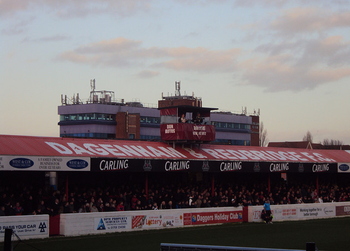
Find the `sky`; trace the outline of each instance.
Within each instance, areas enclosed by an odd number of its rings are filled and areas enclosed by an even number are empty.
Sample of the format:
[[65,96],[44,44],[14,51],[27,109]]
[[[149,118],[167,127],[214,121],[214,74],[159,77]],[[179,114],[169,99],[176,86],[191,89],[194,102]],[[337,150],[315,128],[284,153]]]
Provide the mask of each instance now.
[[244,110],[249,114],[260,111],[260,120],[267,132],[267,141],[301,141],[309,130],[315,143],[322,143],[324,139],[337,140],[350,145],[350,3],[346,0],[182,0],[0,0],[0,71],[1,81],[0,104],[0,134],[59,137],[59,118],[57,109],[61,102],[61,94],[71,98],[78,93],[83,102],[88,100],[90,92],[90,79],[96,79],[96,90],[115,91],[115,98],[127,101],[138,101],[150,106],[156,106],[161,96],[175,95],[175,81],[181,81],[181,95],[193,95],[202,98],[203,107],[216,107],[221,111],[240,113]]

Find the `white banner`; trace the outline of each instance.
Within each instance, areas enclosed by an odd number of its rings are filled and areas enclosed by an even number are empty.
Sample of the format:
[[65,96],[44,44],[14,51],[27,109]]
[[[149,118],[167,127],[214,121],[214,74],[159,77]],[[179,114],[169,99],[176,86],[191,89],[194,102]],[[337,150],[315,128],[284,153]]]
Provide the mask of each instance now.
[[[199,208],[179,209],[157,210],[142,210],[107,212],[60,214],[60,234],[66,236],[75,236],[91,234],[101,234],[110,232],[135,231],[146,229],[155,229],[183,227],[184,225],[184,214],[195,214],[203,216],[212,215],[217,213],[218,219],[214,222],[207,222],[204,224],[218,224],[220,220],[223,221],[220,217],[228,214],[234,216],[238,214],[242,214],[242,207],[233,208],[231,207],[222,207],[218,208]],[[236,219],[235,222],[242,222],[242,219]]]
[[0,241],[3,241],[5,233],[5,229],[12,229],[14,234],[18,235],[19,239],[42,238],[49,237],[49,215],[44,215],[36,216],[35,214],[30,216],[14,216],[0,217]]
[[12,170],[21,171],[90,171],[91,167],[90,158],[88,157],[71,157],[37,156],[22,156],[0,155],[0,171],[14,171]]
[[[346,201],[343,203],[339,202],[337,203],[324,203],[302,204],[297,204],[275,205],[271,205],[271,209],[273,216],[273,221],[296,220],[316,219],[321,218],[328,218],[337,216],[336,211],[336,206],[346,205]],[[248,210],[248,222],[258,222],[262,221],[261,218],[261,213],[264,206],[251,206]],[[350,203],[347,203],[349,205]]]
[[182,212],[174,212],[174,210],[162,211],[164,210],[158,211],[152,211],[151,214],[137,215],[133,216],[132,219],[132,229],[154,229],[170,227],[178,227],[183,226],[183,216]]
[[112,216],[108,217],[102,217],[94,218],[94,230],[95,230],[103,232],[108,232],[125,231],[131,228],[131,216]]
[[345,172],[349,173],[350,171],[350,163],[338,163],[338,171],[339,173],[344,172]]

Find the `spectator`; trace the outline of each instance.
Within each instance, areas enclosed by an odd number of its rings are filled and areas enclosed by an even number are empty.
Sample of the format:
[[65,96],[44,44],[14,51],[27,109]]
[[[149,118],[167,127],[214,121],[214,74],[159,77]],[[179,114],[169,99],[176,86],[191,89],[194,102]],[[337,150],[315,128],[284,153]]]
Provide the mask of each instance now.
[[122,201],[120,201],[116,208],[117,211],[125,211],[124,202]]
[[44,200],[41,200],[38,206],[36,212],[35,210],[35,214],[39,214],[37,215],[44,214],[48,214],[48,210]]
[[152,207],[152,210],[158,210],[158,206],[156,202],[155,201]]
[[63,213],[73,213],[74,211],[74,205],[73,201],[68,202],[67,200],[66,202],[63,209]]
[[97,209],[96,204],[93,204],[91,207],[91,212],[99,212],[98,207]]
[[5,216],[6,215],[5,212],[5,207],[4,206],[0,206],[0,216]]
[[21,206],[19,202],[16,202],[16,204],[14,208],[13,207],[15,215],[22,215],[24,211],[23,207]]

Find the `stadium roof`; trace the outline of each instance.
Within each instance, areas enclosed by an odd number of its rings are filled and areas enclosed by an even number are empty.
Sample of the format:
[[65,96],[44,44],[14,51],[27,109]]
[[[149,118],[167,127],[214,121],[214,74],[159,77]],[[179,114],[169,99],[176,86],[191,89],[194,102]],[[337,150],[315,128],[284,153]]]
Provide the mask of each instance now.
[[[231,162],[238,162],[250,163],[253,167],[254,171],[260,170],[256,165],[266,165],[263,163],[285,163],[298,165],[300,170],[300,163],[309,164],[334,164],[338,167],[345,164],[348,168],[350,164],[350,151],[340,150],[305,149],[295,148],[261,147],[244,146],[224,145],[203,144],[199,146],[186,148],[179,145],[174,148],[169,144],[161,142],[140,141],[128,140],[113,140],[51,137],[17,136],[11,135],[0,135],[0,170],[9,170],[3,167],[7,166],[9,161],[11,162],[10,166],[20,167],[27,165],[25,160],[28,159],[29,165],[35,165],[33,162],[50,159],[44,157],[61,158],[68,158],[71,165],[77,164],[77,159],[88,160],[97,159],[116,159],[139,160],[186,161],[202,162],[201,167],[205,169],[208,162],[222,166],[221,162],[227,163],[228,169],[232,167]],[[236,166],[239,171],[241,167]],[[284,168],[290,169],[290,166]]]

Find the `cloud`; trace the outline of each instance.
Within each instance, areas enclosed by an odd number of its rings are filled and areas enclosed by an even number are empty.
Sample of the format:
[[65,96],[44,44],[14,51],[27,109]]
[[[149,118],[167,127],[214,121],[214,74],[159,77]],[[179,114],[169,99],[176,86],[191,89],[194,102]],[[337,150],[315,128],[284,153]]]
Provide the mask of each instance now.
[[312,8],[293,8],[285,11],[272,22],[270,26],[270,29],[278,33],[279,36],[291,37],[297,34],[305,34],[309,33],[322,32],[326,30],[337,28],[348,28],[350,21],[350,11],[343,11],[333,12],[329,10],[324,9]]
[[240,49],[218,50],[212,50],[200,47],[196,48],[183,47],[167,48],[157,47],[143,48],[141,42],[120,37],[113,39],[85,45],[77,48],[71,51],[67,51],[60,54],[57,59],[77,63],[81,63],[91,65],[100,65],[108,67],[113,67],[117,66],[122,67],[136,66],[143,65],[143,66],[162,67],[178,71],[192,71],[205,73],[210,72],[226,72],[234,70],[236,59],[240,53]]
[[77,53],[88,54],[107,54],[111,53],[122,52],[121,53],[126,51],[131,52],[129,51],[137,50],[141,43],[140,41],[135,41],[126,39],[124,38],[120,37],[114,39],[101,41],[96,43],[89,44],[81,47],[77,49]]
[[252,0],[235,0],[235,4],[238,6],[243,7],[251,7],[255,5],[272,6],[280,6],[284,5],[289,1],[287,0],[258,0],[260,1]]
[[52,42],[68,40],[69,38],[68,36],[60,35],[55,35],[51,36],[47,36],[36,39],[32,39],[27,37],[22,40],[22,42]]
[[[1,30],[1,33],[5,35],[17,35],[22,33],[26,31],[28,25],[32,23],[35,19],[34,17],[29,17],[31,18],[27,18],[20,20],[20,19],[15,21],[14,23]],[[1,1],[0,3],[0,10],[1,8]]]
[[267,7],[265,6],[272,7],[280,7],[285,6],[292,3],[291,2],[295,4],[299,4],[313,6],[311,5],[318,6],[327,6],[331,5],[332,7],[337,6],[348,6],[348,0],[331,0],[333,1],[325,0],[307,0],[309,1],[301,0],[297,0],[293,1],[287,0],[258,0],[260,1],[254,0],[236,0],[234,1],[236,5],[237,6],[242,7],[246,7],[251,8],[255,6],[260,6]]
[[85,16],[87,15],[103,13],[109,13],[114,15],[127,16],[132,14],[138,11],[147,11],[151,4],[151,0],[147,1],[141,0],[73,0],[75,1],[67,0],[44,0],[46,1],[38,0],[2,0],[0,3],[0,16],[10,16],[18,12],[30,10],[37,8],[42,8],[54,11],[58,16],[67,17]]
[[301,66],[306,67],[321,64],[334,67],[337,66],[346,65],[350,65],[350,42],[345,40],[343,36],[329,36],[324,38],[320,37],[309,39],[302,39],[295,41],[284,41],[265,44],[259,45],[254,51],[264,54],[271,55],[279,55],[287,53],[291,55],[292,62]]
[[170,54],[172,58],[157,65],[171,69],[179,71],[187,71],[206,72],[204,73],[213,72],[226,72],[233,71],[236,67],[236,60],[240,52],[240,49],[218,50],[212,50],[204,48],[177,48],[167,49],[163,51]]
[[13,13],[15,12],[22,11],[28,9],[28,8],[30,1],[20,0],[3,0],[1,1],[0,2],[0,16],[8,15]]
[[141,42],[127,39],[123,38],[116,38],[116,39],[100,41],[100,42],[90,44],[79,47],[72,51],[67,51],[60,54],[56,59],[61,60],[69,61],[75,63],[93,65],[98,65],[110,67],[127,67],[131,65],[138,65],[140,62],[136,59],[143,59],[134,55],[142,49],[139,49]]
[[152,78],[158,76],[160,73],[157,71],[146,70],[139,72],[137,75],[138,77],[143,79],[146,78]]
[[320,62],[330,67],[336,67],[345,65],[350,66],[350,42],[344,40],[343,36],[330,36],[323,39],[310,40],[308,44],[306,44],[304,52],[299,61],[299,63],[306,66],[312,64],[312,65],[319,64]]
[[138,77],[154,77],[158,75],[161,68],[164,68],[179,72],[189,72],[221,74],[229,74],[240,75],[243,84],[258,86],[269,92],[288,91],[300,91],[306,89],[314,89],[321,85],[344,79],[350,76],[350,42],[339,36],[329,36],[322,39],[313,39],[288,42],[278,42],[262,44],[252,51],[252,55],[247,60],[247,55],[243,55],[242,50],[237,48],[222,50],[213,50],[202,47],[191,48],[187,47],[175,47],[171,48],[155,47],[144,48],[142,42],[121,37],[84,45],[72,50],[61,53],[57,59],[63,61],[93,66],[110,67],[146,67],[153,69],[138,73]]
[[264,88],[266,92],[294,91],[298,92],[306,89],[311,90],[321,85],[329,83],[329,84],[342,79],[350,77],[350,67],[335,68],[319,67],[311,68],[313,67],[305,68],[291,65],[284,63],[284,61],[277,57],[269,57],[261,61],[252,63],[252,61],[241,63],[245,69],[242,77],[243,79],[243,84],[250,85],[255,85]]
[[330,36],[323,39],[303,40],[299,42],[265,44],[258,47],[256,51],[261,53],[241,63],[242,75],[245,84],[260,86],[271,92],[282,91],[286,90],[299,91],[305,89],[313,89],[321,85],[344,79],[350,77],[350,43],[340,36]]
[[258,31],[259,35],[255,37],[261,39],[255,48],[251,50],[252,55],[249,59],[240,62],[239,66],[242,71],[242,83],[248,85],[252,85],[261,87],[270,92],[284,91],[288,90],[293,91],[300,91],[306,89],[314,89],[321,85],[334,83],[350,77],[349,71],[350,67],[350,42],[347,37],[342,35],[349,33],[350,12],[346,10],[342,10],[322,9],[314,7],[309,7],[305,8],[295,8],[285,10],[266,26],[263,22],[257,23],[253,27],[254,31]]

